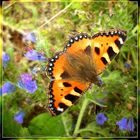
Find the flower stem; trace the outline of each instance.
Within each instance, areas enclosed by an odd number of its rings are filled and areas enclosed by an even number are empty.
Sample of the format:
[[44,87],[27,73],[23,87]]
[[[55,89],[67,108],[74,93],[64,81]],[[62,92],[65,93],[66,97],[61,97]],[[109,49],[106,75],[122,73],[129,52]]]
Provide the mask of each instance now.
[[83,116],[86,108],[89,102],[89,100],[85,98],[85,100],[83,102],[82,109],[81,107],[80,113],[78,117],[78,118],[75,129],[73,135],[76,136],[80,126],[82,119]]
[[66,122],[64,116],[64,114],[62,114],[62,119],[65,130],[66,134],[66,136],[70,137],[68,136],[70,136],[69,131],[67,127],[67,124],[64,122]]

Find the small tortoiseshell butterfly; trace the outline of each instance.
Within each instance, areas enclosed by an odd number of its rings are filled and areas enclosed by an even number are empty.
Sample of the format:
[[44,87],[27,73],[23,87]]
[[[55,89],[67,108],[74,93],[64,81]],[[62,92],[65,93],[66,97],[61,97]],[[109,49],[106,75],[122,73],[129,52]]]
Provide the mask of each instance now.
[[102,73],[108,64],[110,64],[113,58],[118,54],[120,49],[124,43],[126,39],[126,31],[120,30],[115,30],[113,29],[107,32],[101,32],[96,34],[92,36],[89,36],[85,33],[81,33],[71,38],[70,39],[66,45],[66,46],[63,51],[58,53],[52,58],[49,61],[47,68],[48,75],[51,77],[51,81],[49,87],[49,109],[52,114],[53,115],[57,115],[65,111],[68,107],[72,106],[75,101],[82,95],[82,93],[88,89],[92,83],[99,85],[100,85],[100,81],[98,77],[98,75]]

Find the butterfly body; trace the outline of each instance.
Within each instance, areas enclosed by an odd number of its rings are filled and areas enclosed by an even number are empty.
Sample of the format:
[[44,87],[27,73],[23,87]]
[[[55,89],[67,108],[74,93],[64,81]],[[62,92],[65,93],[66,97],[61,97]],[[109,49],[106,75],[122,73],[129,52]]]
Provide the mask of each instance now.
[[103,72],[107,65],[111,63],[112,59],[118,54],[120,49],[124,43],[124,42],[126,38],[126,32],[121,30],[112,30],[108,32],[106,32],[98,33],[93,36],[90,37],[90,36],[84,33],[82,33],[71,38],[62,52],[57,53],[53,58],[51,58],[48,64],[47,68],[48,74],[51,77],[52,81],[50,82],[49,91],[50,89],[49,98],[49,110],[51,111],[52,115],[57,115],[63,112],[75,102],[83,93],[85,91],[90,87],[91,83],[95,84],[100,85],[100,81],[98,77],[99,74]]

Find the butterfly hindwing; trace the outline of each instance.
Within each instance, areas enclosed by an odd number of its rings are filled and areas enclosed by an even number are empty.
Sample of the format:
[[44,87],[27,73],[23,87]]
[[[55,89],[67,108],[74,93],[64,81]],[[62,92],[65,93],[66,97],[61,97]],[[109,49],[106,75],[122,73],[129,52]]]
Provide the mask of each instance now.
[[63,52],[58,53],[52,58],[50,60],[47,68],[48,74],[51,78],[51,80],[49,90],[50,91],[49,96],[49,109],[53,115],[57,115],[61,113],[74,103],[82,94],[82,93],[88,89],[91,83],[98,84],[98,80],[97,76],[105,69],[107,65],[111,63],[112,59],[118,54],[120,49],[124,43],[124,42],[126,38],[126,32],[121,30],[110,30],[112,31],[99,33],[91,37],[84,33],[82,33],[71,38],[66,45],[63,51]]
[[50,85],[49,102],[49,109],[53,115],[57,115],[61,113],[69,107],[72,106],[73,103],[82,95],[83,91],[87,90],[87,89],[89,85],[84,83],[76,82],[78,81],[61,80],[55,80],[51,82]]

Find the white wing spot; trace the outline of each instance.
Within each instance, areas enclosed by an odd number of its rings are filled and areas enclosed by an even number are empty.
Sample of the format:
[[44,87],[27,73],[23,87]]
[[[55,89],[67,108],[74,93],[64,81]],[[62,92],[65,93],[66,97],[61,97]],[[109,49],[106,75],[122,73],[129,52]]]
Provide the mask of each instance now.
[[51,103],[53,103],[53,100],[48,101]]
[[52,66],[54,64],[50,63],[49,66]]
[[67,46],[69,47],[70,45],[68,42]]
[[57,110],[61,112],[63,112],[63,108],[58,107]]
[[55,61],[53,60],[55,59],[51,59],[51,62]]
[[76,35],[75,40],[78,40],[78,37]]
[[56,54],[55,58],[57,59],[58,57]]
[[120,44],[123,44],[124,43],[122,39],[123,38],[119,38]]
[[73,39],[70,39],[70,42],[73,43],[74,42]]
[[114,33],[112,30],[111,34],[113,35]]

